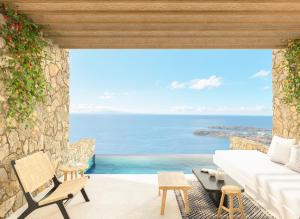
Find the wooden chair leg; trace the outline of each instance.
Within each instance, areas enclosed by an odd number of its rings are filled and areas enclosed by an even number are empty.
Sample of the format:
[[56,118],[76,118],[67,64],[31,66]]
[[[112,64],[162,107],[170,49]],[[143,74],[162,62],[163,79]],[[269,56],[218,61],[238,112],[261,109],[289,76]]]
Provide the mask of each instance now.
[[158,196],[162,195],[161,194],[160,188],[158,188]]
[[217,216],[217,218],[220,218],[221,217],[223,202],[224,204],[225,194],[226,193],[222,193],[219,205]]
[[161,215],[164,215],[165,206],[166,204],[167,190],[165,189],[163,189],[162,201],[161,210]]
[[188,214],[190,210],[189,205],[188,194],[187,190],[183,190],[184,200],[185,209],[185,213]]
[[57,203],[57,204],[64,218],[65,219],[70,219],[70,218],[66,210],[62,201],[58,202]]
[[229,219],[233,219],[234,207],[233,196],[231,195],[229,195]]
[[64,172],[64,181],[67,181],[67,172]]
[[242,219],[245,219],[244,209],[242,201],[241,194],[239,194],[237,195],[238,199],[239,207]]

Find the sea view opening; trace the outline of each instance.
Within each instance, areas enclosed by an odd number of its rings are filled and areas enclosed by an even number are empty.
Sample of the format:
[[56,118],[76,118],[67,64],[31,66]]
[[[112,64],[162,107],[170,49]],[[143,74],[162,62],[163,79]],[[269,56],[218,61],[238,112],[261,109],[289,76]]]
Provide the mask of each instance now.
[[300,149],[299,145],[300,117],[300,3],[296,1],[272,0],[256,1],[244,0],[200,1],[120,0],[116,1],[50,0],[21,0],[17,1],[0,1],[0,67],[1,71],[0,86],[0,218],[65,219],[97,218],[114,219],[160,219],[245,218],[300,219]]
[[70,142],[74,142],[81,138],[91,138],[96,140],[96,146],[95,165],[86,173],[107,174],[154,174],[160,171],[183,171],[190,174],[193,168],[215,168],[212,157],[216,150],[227,150],[234,145],[235,137],[267,145],[271,142],[272,118],[272,79],[271,75],[272,61],[272,50],[266,50],[107,50],[70,50],[71,60],[70,96],[71,100],[70,115]]

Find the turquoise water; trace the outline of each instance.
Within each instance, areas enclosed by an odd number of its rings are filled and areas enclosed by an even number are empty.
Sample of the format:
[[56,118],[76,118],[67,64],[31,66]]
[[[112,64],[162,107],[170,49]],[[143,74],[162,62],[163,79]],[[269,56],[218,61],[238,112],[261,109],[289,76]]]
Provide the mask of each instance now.
[[126,156],[122,155],[116,156],[104,156],[99,155],[95,157],[96,167],[89,170],[87,173],[92,174],[146,174],[154,174],[160,171],[183,171],[186,173],[192,173],[192,168],[200,168],[204,167],[211,168],[215,168],[212,162],[212,155],[177,155],[169,156],[171,155],[157,156],[149,156],[145,155],[137,156]]
[[[213,154],[215,150],[224,150],[228,149],[229,145],[228,139],[224,138],[205,137],[201,137],[193,135],[194,131],[199,128],[205,129],[209,126],[217,126],[221,125],[230,126],[254,126],[260,128],[272,128],[272,116],[194,116],[162,115],[97,115],[71,114],[70,121],[70,141],[73,142],[83,138],[92,138],[96,140],[96,150],[95,167],[88,172],[93,173],[153,173],[164,170],[181,170],[190,173],[193,167],[213,166],[212,160],[204,156],[193,157],[181,156],[185,154]],[[168,156],[176,154],[178,156]]]

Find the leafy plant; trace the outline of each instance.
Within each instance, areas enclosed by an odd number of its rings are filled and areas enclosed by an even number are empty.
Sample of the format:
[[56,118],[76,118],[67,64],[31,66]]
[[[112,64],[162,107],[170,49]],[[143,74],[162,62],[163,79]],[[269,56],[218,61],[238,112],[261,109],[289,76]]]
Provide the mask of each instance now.
[[0,35],[5,41],[8,54],[8,58],[6,58],[4,66],[1,66],[1,78],[4,82],[6,88],[8,109],[7,110],[7,117],[15,119],[17,122],[22,123],[30,120],[32,114],[38,103],[43,102],[45,97],[46,81],[43,69],[42,62],[45,57],[43,49],[48,44],[43,38],[39,26],[33,23],[27,16],[19,14],[11,8],[3,5],[2,4],[1,8],[5,21],[0,30]]
[[285,55],[287,62],[288,75],[287,76],[284,85],[284,91],[285,95],[284,97],[285,103],[292,105],[295,105],[298,112],[300,112],[300,40],[293,40],[289,41]]

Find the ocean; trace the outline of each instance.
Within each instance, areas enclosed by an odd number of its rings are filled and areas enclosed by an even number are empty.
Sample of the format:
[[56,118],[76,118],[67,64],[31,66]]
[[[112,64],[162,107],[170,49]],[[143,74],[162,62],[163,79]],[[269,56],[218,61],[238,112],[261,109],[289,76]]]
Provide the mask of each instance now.
[[190,173],[192,168],[207,166],[212,166],[212,155],[215,150],[225,150],[229,148],[229,139],[204,136],[197,136],[192,133],[197,129],[206,129],[210,126],[249,126],[272,129],[272,116],[209,116],[187,115],[135,115],[129,114],[123,115],[105,114],[71,114],[70,121],[70,142],[74,142],[82,138],[92,138],[96,140],[96,167],[88,172],[93,173],[155,173],[158,171],[171,171],[178,170]]
[[101,115],[79,114],[71,114],[70,121],[70,142],[74,142],[82,138],[92,138],[96,140],[96,153],[99,154],[187,154],[213,154],[215,150],[224,149],[228,149],[228,140],[221,138],[195,136],[193,133],[196,129],[201,128],[205,129],[209,126],[253,126],[259,128],[272,128],[272,116],[198,116],[166,115]]

